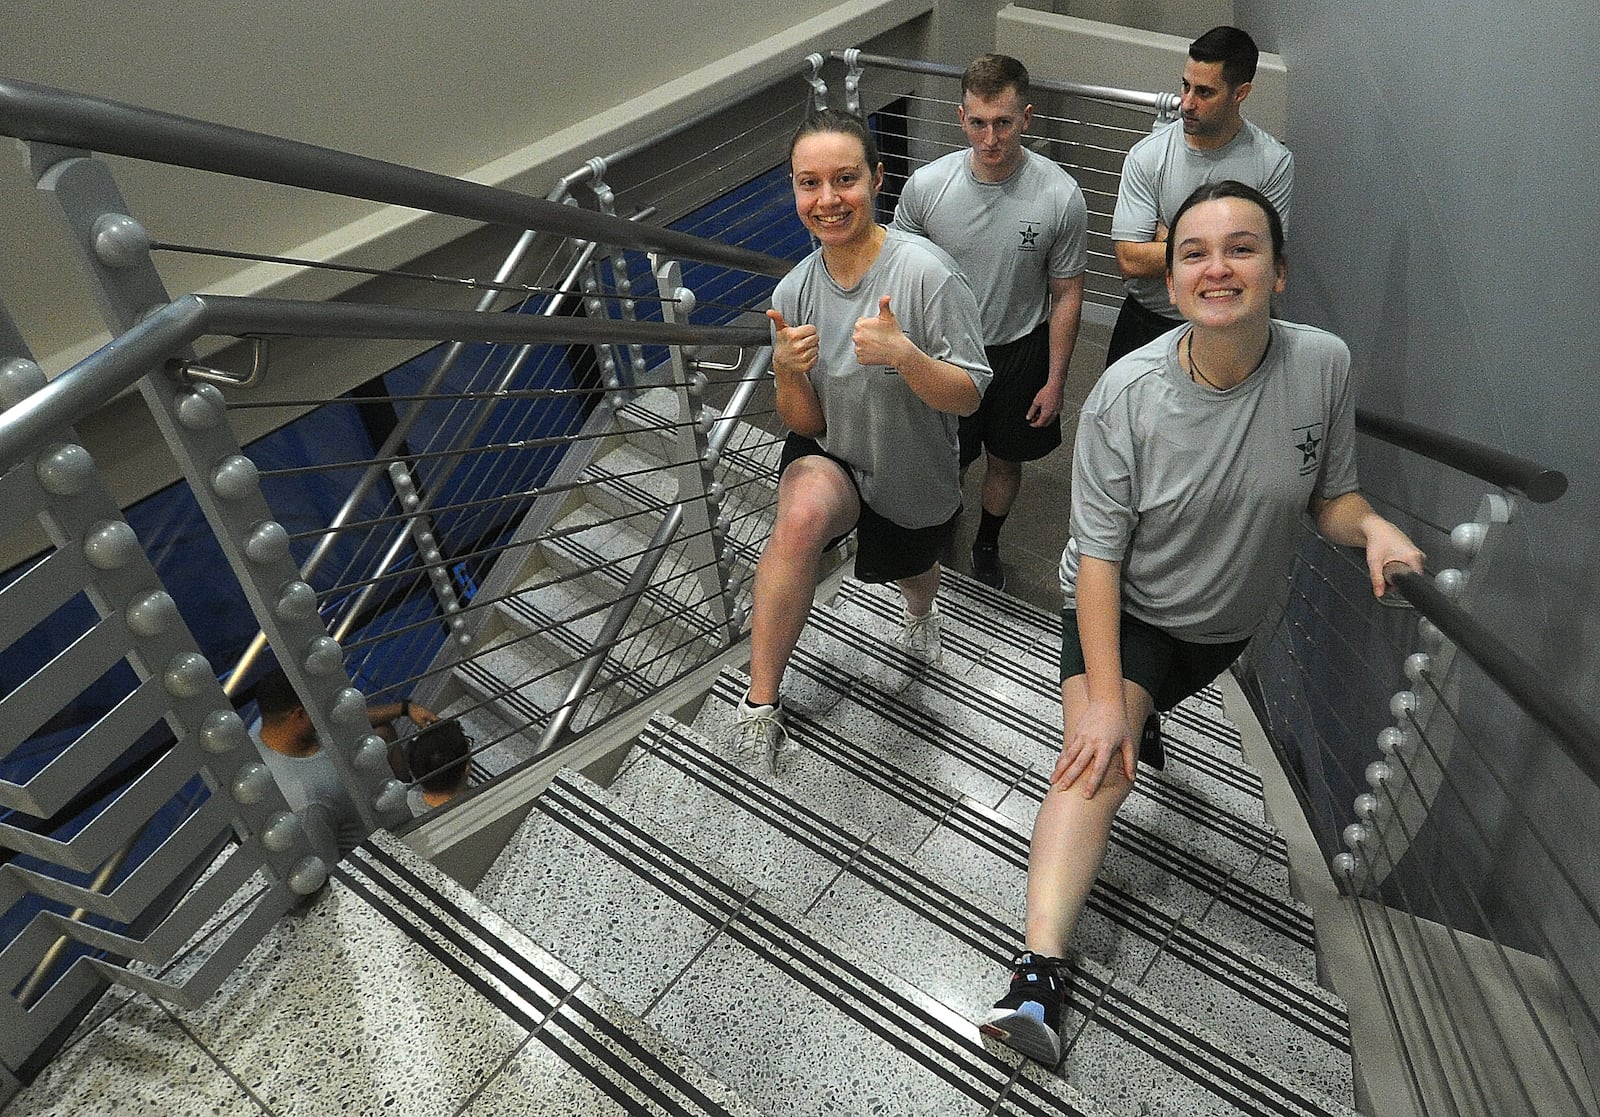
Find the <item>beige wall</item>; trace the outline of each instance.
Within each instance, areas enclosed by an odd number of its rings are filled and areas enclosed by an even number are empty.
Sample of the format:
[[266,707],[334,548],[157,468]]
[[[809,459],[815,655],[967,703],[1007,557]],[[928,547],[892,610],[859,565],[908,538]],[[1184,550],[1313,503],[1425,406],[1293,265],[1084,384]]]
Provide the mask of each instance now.
[[[1177,90],[1191,37],[1136,29],[1011,5],[997,14],[996,49],[1018,57],[1036,73],[1064,80],[1138,90]],[[1263,51],[1244,111],[1249,119],[1279,138],[1287,134],[1287,73],[1281,56]]]

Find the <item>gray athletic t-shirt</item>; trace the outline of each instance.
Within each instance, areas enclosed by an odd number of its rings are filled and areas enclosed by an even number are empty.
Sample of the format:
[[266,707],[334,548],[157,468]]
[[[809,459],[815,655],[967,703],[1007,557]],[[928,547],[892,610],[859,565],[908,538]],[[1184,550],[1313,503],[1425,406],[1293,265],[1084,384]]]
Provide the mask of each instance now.
[[1086,269],[1086,205],[1078,184],[1054,161],[1025,148],[1023,164],[1002,183],[986,183],[972,174],[969,149],[952,152],[916,170],[906,183],[895,211],[893,226],[927,237],[957,260],[978,298],[986,344],[999,345],[1028,335],[1047,317],[1049,306],[1049,279],[1079,276]]
[[1224,393],[1195,385],[1178,364],[1176,345],[1188,327],[1176,328],[1114,363],[1092,390],[1080,414],[1073,470],[1071,535],[1059,566],[1065,605],[1074,609],[1079,554],[1122,563],[1122,605],[1128,613],[1185,641],[1216,643],[1246,639],[1280,598],[1302,530],[1300,521],[1314,495],[1329,499],[1358,489],[1347,347],[1341,339],[1314,327],[1274,321],[1266,361],[1246,381]]
[[367,833],[356,806],[339,778],[338,772],[325,747],[308,757],[289,757],[270,748],[259,739],[260,719],[250,725],[250,732],[263,761],[278,785],[287,803],[300,817],[314,849],[330,867],[366,839]]
[[[1293,171],[1292,155],[1281,143],[1247,120],[1231,142],[1216,150],[1196,150],[1185,142],[1181,121],[1174,121],[1137,142],[1126,157],[1112,221],[1111,236],[1114,241],[1147,242],[1154,238],[1157,223],[1168,226],[1182,203],[1200,185],[1232,179],[1260,190],[1274,205],[1288,231]],[[1124,281],[1129,294],[1148,310],[1174,319],[1181,317],[1168,296],[1164,275],[1128,278]]]
[[789,325],[817,325],[820,354],[809,376],[823,411],[827,430],[816,441],[831,454],[849,463],[863,499],[877,512],[905,528],[920,528],[945,523],[960,506],[957,454],[958,416],[932,409],[890,368],[857,364],[852,334],[857,319],[878,315],[880,297],[887,294],[902,330],[924,353],[965,369],[982,397],[992,377],[983,346],[978,308],[972,292],[949,256],[926,239],[890,227],[878,257],[858,284],[842,289],[828,273],[818,249],[778,282],[772,301]]

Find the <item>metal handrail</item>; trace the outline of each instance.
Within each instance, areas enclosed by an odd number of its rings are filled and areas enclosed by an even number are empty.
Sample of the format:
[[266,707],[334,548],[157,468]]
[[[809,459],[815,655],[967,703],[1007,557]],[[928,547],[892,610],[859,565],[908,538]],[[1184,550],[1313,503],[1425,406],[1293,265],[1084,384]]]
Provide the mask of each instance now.
[[758,347],[771,343],[767,327],[699,326],[641,321],[589,320],[302,301],[191,294],[180,297],[0,415],[0,471],[21,461],[40,439],[86,415],[200,337],[213,334],[241,336],[272,335],[432,341],[472,340],[490,342],[586,344],[727,345]]
[[1600,723],[1570,698],[1547,685],[1539,672],[1523,657],[1459,607],[1427,577],[1408,570],[1391,575],[1392,582],[1415,608],[1475,661],[1529,716],[1552,732],[1566,754],[1590,780],[1600,787]]
[[[1180,99],[1175,92],[1146,92],[1029,76],[1032,89],[1077,96],[1151,110],[1159,115],[1177,111]],[[852,51],[831,51],[830,58],[907,72],[961,79],[966,67]]]
[[[651,584],[670,544],[681,528],[686,502],[680,499],[665,514],[628,582],[609,612],[589,654],[583,661],[562,702],[552,716],[536,749],[536,755],[541,755],[555,746],[564,736],[582,698],[588,693],[640,599]],[[717,423],[713,426],[707,441],[707,457],[719,455],[736,428],[756,384],[765,377],[772,356],[769,349],[756,357]]]
[[1521,495],[1537,503],[1549,503],[1558,499],[1567,491],[1568,481],[1563,473],[1538,463],[1455,436],[1400,419],[1377,415],[1357,407],[1355,418],[1356,430]]
[[648,251],[780,277],[793,265],[774,256],[714,242],[675,230],[636,224],[627,220],[373,158],[47,86],[0,78],[0,134],[36,141],[276,183],[583,240]]
[[[301,579],[309,581],[332,550],[338,531],[376,486],[385,469],[376,463],[367,468],[339,509],[330,520],[328,533],[315,545],[300,569]],[[401,417],[374,454],[375,460],[392,457],[425,411],[427,401],[419,398]],[[259,631],[228,673],[223,691],[231,697],[236,696],[244,680],[267,645],[265,633]],[[465,347],[461,341],[453,341],[417,394],[424,396],[433,394],[458,361]],[[495,285],[509,282],[534,244],[536,234],[525,231],[495,274]],[[560,286],[561,291],[545,309],[544,316],[553,316],[568,296],[567,292],[595,248],[591,243],[581,254]],[[477,313],[490,313],[498,299],[499,292],[491,289],[482,296],[474,309]],[[556,190],[565,191],[565,181]],[[551,201],[559,195],[552,190]]]

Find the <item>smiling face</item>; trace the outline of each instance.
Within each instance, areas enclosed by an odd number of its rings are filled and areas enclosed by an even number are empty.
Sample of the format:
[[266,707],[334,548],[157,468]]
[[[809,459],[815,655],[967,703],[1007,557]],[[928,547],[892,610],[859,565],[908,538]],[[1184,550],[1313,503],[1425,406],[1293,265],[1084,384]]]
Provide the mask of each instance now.
[[792,179],[797,215],[823,247],[838,247],[857,243],[869,236],[876,224],[874,200],[882,183],[883,167],[869,168],[865,148],[858,137],[838,132],[814,132],[797,139],[791,154]]
[[1285,264],[1275,253],[1268,215],[1253,201],[1236,197],[1223,197],[1197,203],[1179,215],[1177,227],[1172,230],[1172,262],[1167,279],[1169,292],[1180,313],[1198,327],[1223,328],[1239,324],[1262,323],[1270,317],[1272,296],[1285,288]]
[[997,182],[1009,176],[1023,162],[1022,138],[1032,119],[1032,106],[1025,103],[1015,87],[1007,86],[1003,91],[991,97],[984,97],[970,90],[964,94],[958,115],[972,151],[971,166],[980,179]]
[[1180,111],[1184,133],[1195,147],[1219,146],[1233,137],[1242,125],[1240,107],[1252,86],[1247,81],[1231,87],[1223,76],[1223,65],[1219,62],[1200,62],[1191,58],[1186,63],[1182,78]]

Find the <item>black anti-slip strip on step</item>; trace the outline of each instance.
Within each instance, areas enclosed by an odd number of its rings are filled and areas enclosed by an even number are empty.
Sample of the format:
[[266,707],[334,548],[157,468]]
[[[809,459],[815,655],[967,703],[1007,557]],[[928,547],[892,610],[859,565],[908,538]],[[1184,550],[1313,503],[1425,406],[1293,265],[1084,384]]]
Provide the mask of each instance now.
[[[1324,1101],[1272,1077],[1261,1068],[1272,1065],[1267,1060],[1249,1060],[1195,1031],[1177,1027],[1172,1020],[1152,1014],[1151,1008],[1114,984],[1107,988],[1095,1008],[1095,1022],[1155,1059],[1240,1108],[1244,1113],[1296,1117],[1339,1117],[1346,1112],[1341,1105],[1330,1108]],[[1098,993],[1100,986],[1096,983],[1087,993]]]
[[[789,667],[838,692],[879,719],[903,730],[928,746],[954,758],[983,775],[1026,792],[1034,802],[1041,802],[1049,784],[1047,778],[1017,761],[993,750],[988,743],[941,722],[937,717],[826,661],[822,656],[798,647]],[[1134,792],[1190,820],[1223,840],[1241,847],[1250,858],[1264,853],[1279,864],[1287,864],[1287,853],[1275,830],[1235,815],[1213,802],[1169,782],[1163,775],[1143,771]],[[963,703],[990,715],[989,719],[1039,742],[1044,749],[1052,750],[1059,745],[1059,727],[1046,727],[995,697],[967,689],[958,695]],[[1118,825],[1134,826],[1123,818]],[[993,711],[980,710],[990,704]],[[938,689],[938,680],[929,680]]]
[[[989,650],[947,628],[941,640],[946,651],[973,661],[981,661],[986,670],[1035,695],[1044,704],[1059,704],[1059,684],[1053,662],[1045,672],[1027,663],[983,654]],[[1251,770],[1169,735],[1164,738],[1169,763],[1176,761],[1198,773],[1259,801],[1261,794],[1259,777]],[[825,610],[816,610],[810,623],[818,629],[861,648],[864,653],[895,669],[906,661],[903,653],[867,635],[840,618],[833,618],[831,627]],[[991,699],[969,683],[942,672],[924,672],[921,684],[956,697],[980,710]],[[852,603],[891,624],[899,624],[898,604],[870,595],[862,595]],[[1037,731],[1035,719],[1017,723],[1018,731],[1027,734]],[[1052,735],[1060,729],[1058,724],[1051,727]]]
[[677,851],[582,789],[558,779],[533,804],[548,817],[714,927],[722,925],[742,907],[746,898],[735,888],[680,857]]
[[[1020,932],[989,914],[984,908],[904,865],[891,854],[871,846],[867,838],[851,833],[821,819],[767,785],[757,784],[756,788],[731,800],[738,806],[750,810],[750,798],[757,795],[770,802],[772,809],[755,813],[784,836],[817,852],[826,851],[844,870],[1003,965],[1022,947]],[[653,726],[648,748],[666,762],[692,764],[696,771],[679,768],[686,776],[714,778],[711,768],[737,775],[737,770],[714,754],[705,751],[669,726]],[[813,824],[820,820],[827,827],[824,833]],[[667,747],[664,739],[668,739],[679,747]]]
[[[984,848],[999,852],[1006,844],[1023,846],[1021,865],[1026,866],[1026,838],[1013,834],[1009,839],[992,837],[993,825],[977,818],[960,798],[862,751],[854,742],[827,727],[800,716],[790,716],[788,733],[806,752],[823,758],[934,821],[945,821],[951,829]],[[1314,935],[1308,916],[1295,906],[1240,879],[1232,870],[1211,864],[1131,826],[1117,826],[1111,833],[1111,844],[1153,865],[1208,897],[1246,915],[1299,946],[1314,948]],[[725,674],[715,682],[712,694],[731,704],[742,699],[743,687]]]
[[[957,1030],[949,1021],[838,953],[833,946],[790,924],[757,898],[725,932],[794,980],[893,1045],[900,1052],[978,1102],[991,1104],[1007,1085],[1012,1074],[1010,1062],[979,1045],[966,1030]],[[1081,1111],[1057,1097],[1050,1112],[1081,1115]]]
[[[874,847],[865,844],[845,869],[961,943],[1003,965],[1021,947],[1022,932],[990,917],[963,897],[938,886]],[[1154,943],[1163,942],[1178,920],[1174,915],[1160,911],[1117,888],[1100,885],[1090,897],[1090,907],[1121,925],[1142,924],[1137,932]],[[1151,1029],[1136,1022],[1153,1018],[1127,1010],[1105,1023],[1110,1031],[1199,1082],[1225,1081],[1225,1075],[1214,1067],[1215,1059],[1187,1067],[1181,1054],[1174,1054],[1158,1041],[1149,1039]],[[1012,831],[1015,846],[1010,859],[1018,868],[1026,869],[1026,841]],[[1247,1096],[1255,1089],[1246,1079],[1244,1085],[1231,1084],[1224,1094]],[[1169,1026],[1164,1034],[1187,1036],[1187,1031]],[[718,757],[706,754],[705,763],[725,765]],[[1246,1066],[1242,1061],[1229,1057],[1224,1063]],[[1238,1072],[1230,1070],[1227,1075],[1237,1077]]]
[[1302,1117],[1329,1112],[1315,1099],[1309,1105],[1295,1085],[1274,1079],[1263,1067],[1272,1066],[1223,1046],[1184,1021],[1171,1019],[1155,1006],[1145,1003],[1137,992],[1076,964],[1067,972],[1071,1002],[1087,1013],[1090,1024],[1216,1096],[1248,1113]]
[[[518,955],[461,909],[384,852],[366,845],[333,870],[336,878],[520,1026],[627,1112],[638,1112],[642,1101],[654,1112],[678,1117],[729,1116],[728,1111],[591,1005],[575,997],[558,1006],[558,1001],[569,993],[553,977],[520,962]],[[532,994],[541,985],[546,993],[525,998],[531,1003],[549,1005],[554,1015],[533,1015],[491,980]],[[384,871],[425,895],[436,911],[383,875]],[[641,1067],[671,1086],[689,1105],[638,1072]],[[569,1011],[579,1018],[580,1028],[565,1022],[560,1014]],[[448,942],[482,970],[445,948]]]
[[1164,947],[1164,954],[1185,963],[1236,994],[1240,998],[1256,1004],[1343,1054],[1350,1054],[1348,1018],[1342,1007],[1288,980],[1270,964],[1231,943],[1181,920]]
[[692,737],[673,726],[652,722],[641,735],[638,746],[728,801],[730,805],[751,814],[813,852],[838,865],[846,865],[858,846],[860,840],[818,813],[773,792],[769,786],[717,756]]
[[[979,1101],[990,1102],[1005,1086],[1010,1066],[950,1027],[950,1022],[880,979],[853,964],[755,897],[734,916],[738,898],[684,859],[675,850],[640,830],[612,808],[578,787],[557,783],[544,793],[582,807],[588,818],[567,820],[559,810],[547,813],[572,827],[573,832],[630,868],[646,862],[660,877],[638,866],[639,876],[659,889],[662,877],[680,883],[683,889],[664,893],[708,922],[725,923],[722,933],[751,950],[793,980],[868,1027],[908,1057]],[[712,909],[704,905],[710,890],[723,893]]]

